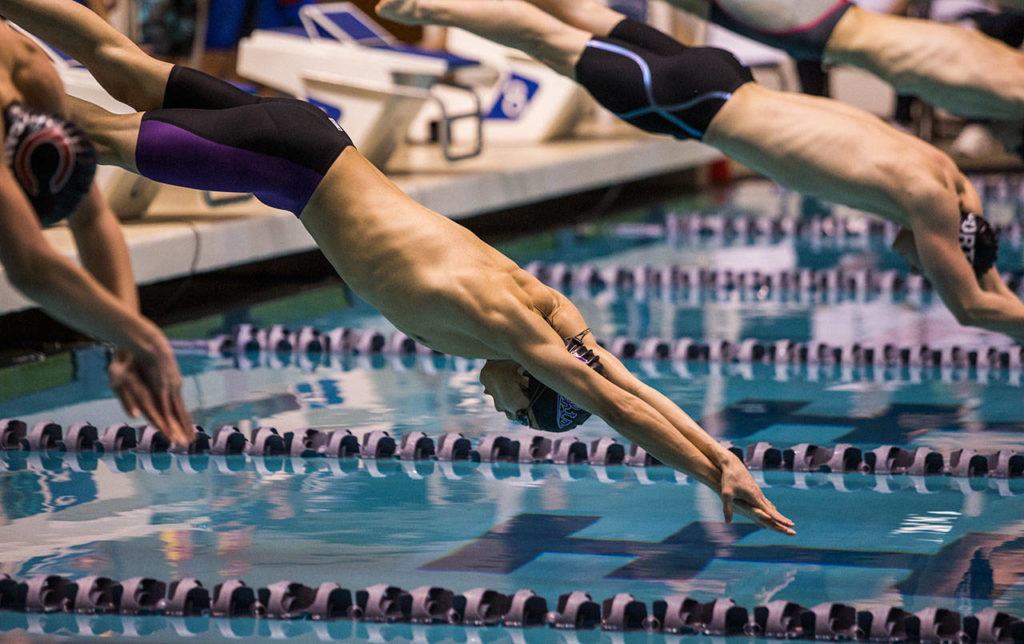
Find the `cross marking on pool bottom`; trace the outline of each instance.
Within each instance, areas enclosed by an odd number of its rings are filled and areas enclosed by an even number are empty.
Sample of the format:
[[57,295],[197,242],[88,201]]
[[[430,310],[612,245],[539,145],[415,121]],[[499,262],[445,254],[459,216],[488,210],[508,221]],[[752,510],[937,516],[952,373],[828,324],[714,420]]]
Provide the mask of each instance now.
[[894,588],[904,594],[952,597],[997,598],[1024,574],[1024,537],[987,533],[969,533],[946,545],[935,554],[811,548],[796,546],[746,546],[735,543],[759,528],[749,523],[692,522],[660,542],[581,538],[573,535],[598,521],[602,517],[534,514],[521,514],[495,527],[465,546],[446,556],[426,564],[421,570],[471,572],[509,574],[544,553],[561,553],[635,557],[633,561],[611,572],[607,578],[647,580],[679,580],[692,578],[713,560],[907,569],[913,571]]

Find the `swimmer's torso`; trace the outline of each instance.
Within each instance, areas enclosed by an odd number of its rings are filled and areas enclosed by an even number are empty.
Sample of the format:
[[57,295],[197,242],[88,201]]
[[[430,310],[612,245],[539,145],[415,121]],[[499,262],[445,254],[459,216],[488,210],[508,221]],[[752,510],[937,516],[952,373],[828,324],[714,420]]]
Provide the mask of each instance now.
[[353,149],[343,152],[302,213],[302,220],[346,283],[401,330],[434,350],[461,356],[497,359],[510,357],[485,342],[490,330],[500,334],[501,312],[511,307],[532,309],[545,318],[557,304],[549,289],[460,225],[416,203],[380,175],[379,171]]
[[793,58],[813,60],[820,59],[833,30],[846,11],[852,6],[849,0],[673,0],[673,4],[738,34],[787,51]]
[[727,16],[757,30],[776,33],[792,32],[811,28],[831,12],[843,5],[848,4],[847,0],[710,0],[713,15]]
[[[874,116],[836,101],[790,93],[777,92],[752,83],[741,87],[718,114],[704,140],[732,158],[762,173],[793,190],[876,214],[900,226],[913,228],[919,223],[907,219],[908,199],[913,197],[915,187],[927,176],[954,187],[961,201],[960,209],[979,212],[982,205],[969,182],[939,150],[917,138],[895,130]],[[955,230],[958,220],[946,222]]]

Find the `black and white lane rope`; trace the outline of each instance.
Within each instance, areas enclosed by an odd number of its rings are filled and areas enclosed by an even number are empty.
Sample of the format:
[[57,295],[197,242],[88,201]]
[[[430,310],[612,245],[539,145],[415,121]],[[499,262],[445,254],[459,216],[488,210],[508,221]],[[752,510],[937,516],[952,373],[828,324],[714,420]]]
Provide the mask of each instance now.
[[[326,430],[309,428],[280,432],[275,427],[255,427],[248,435],[235,426],[221,426],[210,436],[203,428],[196,426],[197,439],[183,453],[223,456],[276,457],[382,460],[503,463],[551,463],[560,465],[629,466],[644,468],[661,464],[637,444],[624,444],[609,436],[585,442],[574,435],[553,435],[525,430],[511,435],[492,433],[473,440],[455,431],[441,435],[437,441],[422,432],[410,432],[394,438],[385,430],[373,430],[358,437],[349,429]],[[761,441],[741,446],[723,442],[751,471],[782,469],[797,472],[813,472],[933,475],[960,477],[1024,478],[1024,452],[1003,450],[985,454],[965,447],[946,455],[927,447],[908,449],[894,445],[882,445],[869,450],[843,443],[828,446],[804,443],[783,448]],[[60,425],[44,420],[29,428],[25,422],[14,419],[0,420],[0,454],[63,452],[118,454],[129,452],[158,455],[172,449],[166,438],[151,425],[138,429],[121,422],[100,430],[87,422],[72,424],[65,433]]]
[[[824,602],[808,608],[782,599],[749,609],[726,597],[704,602],[682,595],[671,595],[647,604],[626,591],[598,602],[581,589],[561,594],[553,604],[529,588],[507,593],[481,587],[458,593],[440,586],[423,586],[410,590],[383,583],[353,592],[332,581],[313,587],[289,579],[253,589],[240,579],[224,579],[210,588],[194,577],[165,582],[151,577],[135,577],[121,581],[98,575],[72,579],[57,575],[38,575],[21,581],[4,574],[0,576],[0,610],[23,614],[23,625],[16,620],[1,620],[30,631],[41,615],[50,616],[48,634],[59,633],[62,626],[73,635],[97,635],[114,632],[119,625],[122,635],[148,634],[169,627],[181,635],[196,636],[216,626],[227,636],[254,635],[255,623],[247,624],[243,619],[291,621],[290,635],[301,635],[313,631],[326,640],[351,635],[352,628],[337,628],[345,623],[433,625],[437,624],[515,628],[546,627],[569,630],[640,631],[671,634],[740,635],[778,639],[850,640],[893,643],[960,644],[1024,643],[1024,623],[1013,615],[988,608],[970,616],[937,605],[911,613],[893,606],[862,609],[838,602]],[[54,616],[97,616],[97,620],[72,619],[64,626]],[[149,616],[149,621],[131,619]]]
[[[715,245],[730,246],[801,241],[817,248],[864,249],[875,243],[884,247],[890,245],[901,228],[895,224],[875,217],[823,215],[752,215],[733,213],[673,213],[665,214],[664,222],[625,222],[607,227],[607,233],[619,238],[657,240],[673,245]],[[1008,220],[988,221],[1000,238],[1000,244],[1010,248],[1019,248],[1024,240],[1024,221],[1019,216]]]
[[[688,338],[666,339],[659,337],[637,338],[620,336],[598,340],[612,353],[623,359],[790,365],[825,365],[966,368],[1021,370],[1024,366],[1024,345],[949,344],[937,347],[921,344],[880,342],[836,343],[782,339],[763,341],[751,338],[738,340]],[[178,351],[197,351],[211,355],[256,354],[263,352],[290,354],[393,355],[440,355],[400,331],[393,331],[387,334],[377,330],[340,327],[325,331],[306,326],[294,331],[280,324],[265,329],[249,324],[235,326],[233,332],[210,339],[172,341],[172,346]]]
[[[558,288],[572,287],[583,288],[643,288],[703,289],[725,291],[741,290],[791,292],[809,292],[868,295],[873,294],[905,295],[926,293],[932,290],[930,283],[924,277],[893,269],[846,268],[743,269],[704,268],[686,265],[623,265],[616,263],[597,264],[586,262],[578,264],[535,262],[524,265],[524,270],[551,286]],[[1018,291],[1024,286],[1024,270],[1001,274],[1011,291]]]

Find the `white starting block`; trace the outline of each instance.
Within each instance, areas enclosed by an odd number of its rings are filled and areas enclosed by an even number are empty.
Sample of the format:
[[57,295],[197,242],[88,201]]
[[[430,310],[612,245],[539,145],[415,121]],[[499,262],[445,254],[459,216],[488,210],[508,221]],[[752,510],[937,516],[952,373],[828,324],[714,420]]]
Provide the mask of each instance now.
[[[461,29],[449,28],[447,38],[447,48],[450,53],[461,56],[472,56],[498,72],[497,77],[486,84],[474,85],[484,105],[484,135],[488,143],[518,145],[543,142],[569,133],[594,102],[581,86],[517,50],[490,41]],[[428,105],[414,123],[410,131],[411,140],[418,141],[427,138],[432,123],[438,120],[436,109]],[[460,128],[456,128],[455,138],[460,139],[467,134]],[[445,95],[446,99],[458,105],[460,97]],[[438,90],[447,94],[443,87]]]
[[[439,132],[446,159],[455,160],[479,154],[482,144],[480,134],[480,103],[475,93],[465,88],[451,89],[464,95],[469,106],[461,113],[453,114],[436,90],[442,78],[458,69],[478,64],[473,60],[396,44],[373,20],[349,2],[303,6],[300,13],[304,28],[281,30],[258,30],[240,43],[237,72],[242,76],[318,105],[339,122],[366,157],[381,167],[408,130],[409,125],[426,103],[433,104],[443,124]],[[455,154],[447,136],[455,121],[468,121],[467,126],[476,129],[475,143],[467,153]]]
[[[113,212],[121,219],[133,219],[142,216],[156,197],[161,185],[146,178],[115,166],[101,165],[97,167],[96,180]],[[43,42],[31,34],[12,24],[19,31],[34,41],[49,57],[57,70],[68,95],[93,103],[113,113],[131,113],[137,111],[129,106],[116,100],[106,92],[84,66]]]

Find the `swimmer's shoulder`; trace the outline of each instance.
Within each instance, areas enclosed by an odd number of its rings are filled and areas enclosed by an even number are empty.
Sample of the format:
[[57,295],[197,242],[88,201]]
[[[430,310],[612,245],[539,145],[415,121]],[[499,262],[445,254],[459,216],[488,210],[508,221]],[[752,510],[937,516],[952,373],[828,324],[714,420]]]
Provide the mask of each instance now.
[[19,101],[35,109],[66,116],[63,87],[60,77],[48,55],[30,38],[12,28],[8,23],[0,20],[0,106],[5,107],[13,101]]

